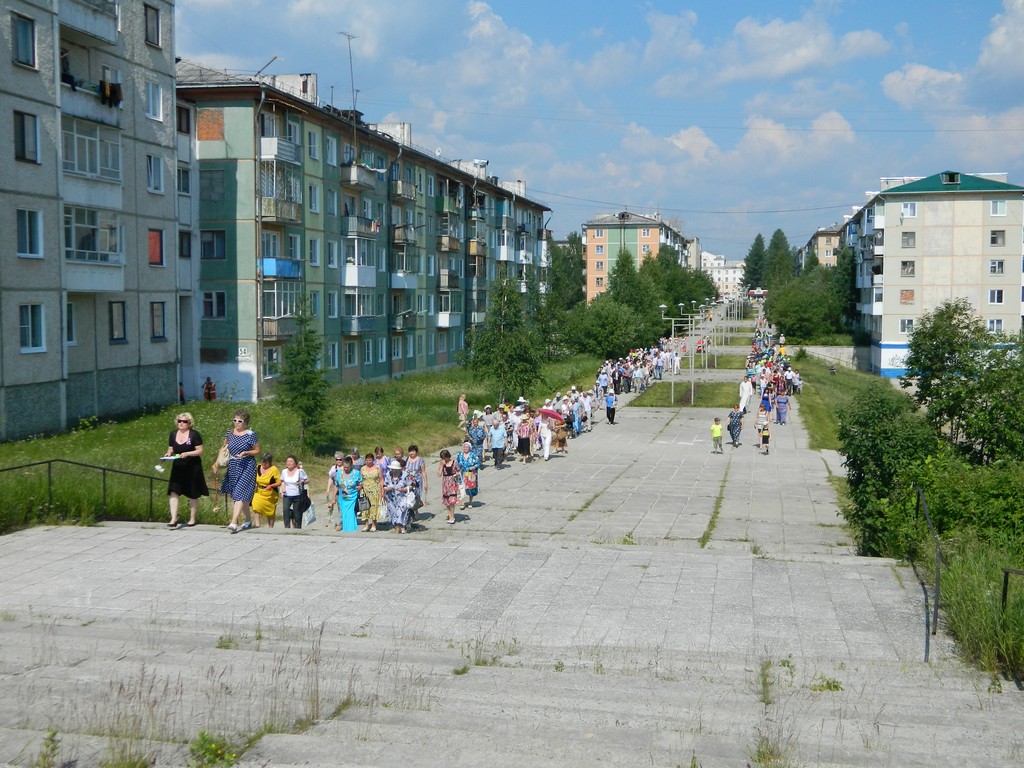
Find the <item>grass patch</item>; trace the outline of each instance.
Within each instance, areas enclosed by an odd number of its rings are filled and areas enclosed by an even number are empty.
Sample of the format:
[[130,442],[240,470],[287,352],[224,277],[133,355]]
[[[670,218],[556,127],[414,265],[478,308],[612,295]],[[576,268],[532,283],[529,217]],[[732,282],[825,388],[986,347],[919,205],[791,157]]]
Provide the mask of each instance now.
[[709,542],[716,526],[720,511],[722,507],[724,499],[724,494],[729,472],[728,465],[721,481],[719,492],[715,502],[711,516],[705,529],[698,541],[700,547],[704,549]]
[[738,354],[719,354],[717,357],[717,366],[714,355],[709,357],[709,367],[720,369],[726,369],[745,370],[746,366],[746,356]]
[[[690,406],[690,381],[677,381],[675,385],[675,401],[671,401],[672,388],[670,383],[662,381],[654,384],[643,393],[629,403],[630,407],[657,407]],[[737,402],[738,383],[720,382],[696,382],[695,389],[693,407],[708,408],[731,408]]]
[[823,674],[819,674],[814,681],[809,687],[810,690],[816,692],[841,692],[843,689],[841,682],[834,678],[829,677]]
[[809,447],[813,450],[841,450],[841,445],[837,433],[839,411],[872,387],[892,388],[892,383],[877,376],[856,370],[840,367],[834,376],[830,375],[827,363],[807,358],[796,364],[804,383],[802,393],[796,397],[801,419],[809,434]]
[[468,664],[465,664],[452,670],[452,674],[456,676],[461,676],[467,674],[470,668]]
[[[389,382],[345,385],[333,388],[328,396],[327,443],[312,450],[299,443],[297,419],[276,400],[248,403],[195,401],[183,407],[176,404],[132,418],[99,423],[92,419],[70,433],[0,444],[0,467],[12,467],[59,458],[141,474],[145,479],[107,474],[107,504],[100,503],[103,479],[100,471],[69,465],[53,465],[52,496],[47,489],[47,466],[0,474],[0,491],[7,501],[0,510],[0,534],[35,524],[89,524],[102,519],[145,521],[167,520],[167,473],[159,474],[153,468],[165,450],[167,436],[174,427],[173,417],[183,409],[191,412],[206,444],[205,465],[210,466],[235,408],[246,407],[263,449],[272,451],[281,466],[284,456],[293,453],[301,459],[310,478],[325,478],[333,451],[358,446],[363,453],[381,444],[389,455],[395,447],[418,443],[421,453],[428,457],[441,448],[461,443],[463,432],[457,428],[456,402],[463,391],[473,409],[496,403],[496,396],[489,384],[461,367],[411,375]],[[587,356],[577,356],[544,364],[538,384],[530,391],[521,393],[533,402],[541,402],[554,391],[590,387],[601,360]],[[215,496],[201,499],[198,522],[217,525],[227,521],[227,510],[222,502],[215,511]],[[320,493],[319,479],[312,490]]]

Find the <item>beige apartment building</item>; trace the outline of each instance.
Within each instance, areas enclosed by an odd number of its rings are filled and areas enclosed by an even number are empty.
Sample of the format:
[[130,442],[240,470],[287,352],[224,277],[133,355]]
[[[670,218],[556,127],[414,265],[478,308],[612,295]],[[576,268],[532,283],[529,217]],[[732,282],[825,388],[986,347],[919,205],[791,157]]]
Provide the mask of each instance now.
[[839,223],[828,227],[819,227],[804,246],[798,250],[798,262],[801,268],[805,266],[808,258],[812,253],[816,256],[820,265],[832,267],[836,265],[839,251],[842,247],[842,234],[845,227]]

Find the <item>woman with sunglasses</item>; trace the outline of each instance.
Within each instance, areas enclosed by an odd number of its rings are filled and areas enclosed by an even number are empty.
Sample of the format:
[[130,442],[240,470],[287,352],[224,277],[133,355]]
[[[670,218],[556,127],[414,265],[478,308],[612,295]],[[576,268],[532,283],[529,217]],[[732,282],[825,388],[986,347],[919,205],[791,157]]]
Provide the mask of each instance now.
[[[252,525],[250,506],[256,489],[256,463],[254,457],[260,455],[261,451],[257,435],[249,427],[249,414],[247,410],[239,409],[232,415],[233,428],[225,434],[224,443],[228,449],[230,456],[225,479],[220,490],[226,495],[230,495],[233,501],[233,514],[228,528],[231,533],[249,529]],[[239,519],[244,513],[245,521],[239,527]]]
[[200,458],[203,452],[203,442],[201,434],[193,428],[193,419],[191,413],[183,412],[176,417],[176,430],[170,433],[165,457],[177,457],[172,463],[168,486],[169,505],[171,518],[168,528],[179,528],[178,514],[179,498],[184,495],[189,501],[190,515],[187,527],[194,527],[197,523],[198,500],[200,496],[208,496],[209,492],[206,482]]

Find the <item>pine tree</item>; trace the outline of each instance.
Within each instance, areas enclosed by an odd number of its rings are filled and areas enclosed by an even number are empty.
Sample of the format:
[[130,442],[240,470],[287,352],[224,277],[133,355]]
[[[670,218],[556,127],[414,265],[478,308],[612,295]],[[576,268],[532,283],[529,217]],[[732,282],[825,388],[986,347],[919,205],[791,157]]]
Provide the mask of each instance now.
[[763,236],[758,233],[749,250],[744,263],[744,285],[750,289],[763,287],[766,256],[766,250]]
[[324,415],[327,409],[327,394],[329,385],[320,364],[323,351],[323,338],[313,326],[314,319],[309,309],[308,300],[304,300],[295,316],[297,331],[285,346],[283,363],[276,391],[283,405],[298,417],[301,441],[308,446],[317,447],[324,438]]

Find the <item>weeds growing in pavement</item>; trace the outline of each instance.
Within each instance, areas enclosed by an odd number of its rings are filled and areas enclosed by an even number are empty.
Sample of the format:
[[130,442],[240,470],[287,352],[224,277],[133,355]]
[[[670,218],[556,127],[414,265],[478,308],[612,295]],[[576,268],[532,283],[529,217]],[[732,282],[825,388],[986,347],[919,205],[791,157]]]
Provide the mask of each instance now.
[[47,733],[43,740],[38,754],[31,764],[31,768],[57,768],[60,764],[61,741],[57,729],[51,729]]
[[717,522],[724,500],[724,494],[728,478],[730,465],[728,465],[721,481],[719,491],[714,504],[712,512],[707,525],[704,531],[698,540],[698,543],[701,548],[705,548],[709,542],[716,526]]
[[771,705],[774,701],[774,693],[773,688],[775,681],[775,677],[772,671],[773,663],[771,659],[762,659],[759,666],[755,682],[755,691],[758,701],[766,707]]
[[755,734],[754,743],[748,751],[748,755],[754,764],[763,768],[791,768],[794,764],[791,759],[794,744],[791,737],[786,734],[783,723],[777,721],[765,720],[755,727]]
[[823,674],[818,674],[814,681],[809,687],[811,691],[818,692],[839,692],[843,690],[842,684],[839,680],[827,676]]
[[224,737],[212,735],[201,730],[189,746],[189,755],[188,768],[228,768],[236,763],[239,754],[238,749],[231,741]]
[[233,650],[238,649],[238,642],[233,636],[227,635],[220,635],[216,644],[216,648],[219,649]]
[[452,670],[453,675],[457,676],[461,676],[467,674],[469,670],[469,664],[465,664]]

